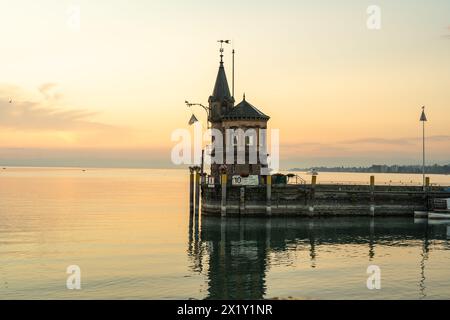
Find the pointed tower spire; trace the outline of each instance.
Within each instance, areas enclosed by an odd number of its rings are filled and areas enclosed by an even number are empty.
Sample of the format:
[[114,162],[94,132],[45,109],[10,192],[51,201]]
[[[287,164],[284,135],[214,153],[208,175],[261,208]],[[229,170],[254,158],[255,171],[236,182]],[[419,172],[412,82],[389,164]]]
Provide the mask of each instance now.
[[213,122],[219,122],[222,116],[226,114],[234,105],[234,99],[231,94],[226,75],[224,66],[223,57],[223,51],[224,53],[223,45],[224,43],[229,44],[231,40],[219,40],[220,46],[220,63],[219,68],[214,87],[212,94],[209,98],[209,101],[211,112],[210,120]]
[[223,51],[224,53],[223,45],[224,43],[229,44],[231,40],[219,40],[220,46],[220,62],[219,69],[216,80],[213,92],[212,97],[217,100],[222,100],[231,98],[231,95],[223,63]]
[[220,65],[216,79],[215,85],[213,90],[212,97],[217,100],[231,99],[231,95],[226,75],[225,70],[223,64],[223,60],[222,62],[221,60]]

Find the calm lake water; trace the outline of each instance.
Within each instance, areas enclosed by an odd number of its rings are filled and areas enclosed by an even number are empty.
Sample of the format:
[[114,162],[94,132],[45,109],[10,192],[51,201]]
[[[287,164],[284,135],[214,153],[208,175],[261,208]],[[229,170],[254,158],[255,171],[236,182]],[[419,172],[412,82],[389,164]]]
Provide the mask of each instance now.
[[[185,170],[73,169],[9,168],[0,172],[0,299],[205,299],[237,298],[248,299],[275,298],[328,299],[450,299],[450,246],[446,224],[429,224],[410,218],[330,218],[324,219],[290,218],[263,219],[211,218],[189,220],[188,195],[188,175]],[[66,270],[69,265],[78,265],[81,269],[81,290],[66,290]],[[367,267],[375,264],[381,268],[381,290],[367,290]],[[367,181],[369,174],[328,174],[318,175],[329,180]],[[422,181],[420,176],[396,175],[397,180]],[[432,181],[450,184],[448,176],[432,176]],[[379,174],[377,182],[392,180],[392,176],[385,178]]]

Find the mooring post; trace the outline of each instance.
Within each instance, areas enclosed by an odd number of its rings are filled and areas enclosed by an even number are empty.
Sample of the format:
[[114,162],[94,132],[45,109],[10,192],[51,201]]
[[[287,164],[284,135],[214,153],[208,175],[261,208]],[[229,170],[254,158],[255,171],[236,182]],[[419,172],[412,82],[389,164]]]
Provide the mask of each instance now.
[[271,175],[267,175],[266,180],[266,188],[267,192],[266,197],[266,212],[269,217],[272,213],[271,208],[271,195],[272,179]]
[[200,171],[199,173],[200,168],[198,167],[196,167],[195,180],[195,214],[198,215],[199,213],[199,208],[200,190]]
[[221,216],[226,216],[226,206],[227,182],[227,174],[222,174],[221,177],[221,187],[222,191],[221,204]]
[[314,211],[315,197],[315,191],[317,179],[317,176],[313,175],[312,177],[311,186],[310,202],[309,211],[309,216],[313,216]]
[[193,167],[189,167],[190,173],[190,179],[189,177],[190,184],[190,188],[189,190],[190,194],[189,198],[190,204],[190,215],[193,215],[194,211],[194,172]]
[[375,200],[374,196],[375,184],[375,176],[371,175],[373,176],[370,176],[370,213],[373,217],[375,213]]
[[240,198],[239,213],[241,214],[245,214],[245,186],[244,186],[240,188]]
[[430,209],[429,199],[430,183],[430,177],[426,177],[425,180],[425,193],[426,191],[425,198],[425,206],[426,210]]
[[205,150],[203,149],[202,148],[201,157],[201,161],[200,172],[203,177],[204,171],[204,154]]

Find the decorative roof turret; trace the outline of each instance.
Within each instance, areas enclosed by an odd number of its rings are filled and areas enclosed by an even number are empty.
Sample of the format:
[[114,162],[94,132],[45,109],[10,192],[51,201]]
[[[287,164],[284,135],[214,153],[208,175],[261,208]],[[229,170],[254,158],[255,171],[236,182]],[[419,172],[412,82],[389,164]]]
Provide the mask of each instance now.
[[266,121],[270,119],[270,117],[266,115],[248,102],[247,102],[244,93],[243,101],[231,109],[228,113],[223,116],[223,120],[260,120],[264,120]]

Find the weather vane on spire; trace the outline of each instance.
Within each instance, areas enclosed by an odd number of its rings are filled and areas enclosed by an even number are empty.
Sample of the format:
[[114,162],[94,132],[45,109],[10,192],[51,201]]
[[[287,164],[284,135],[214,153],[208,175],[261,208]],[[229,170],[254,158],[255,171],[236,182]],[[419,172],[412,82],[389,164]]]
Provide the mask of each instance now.
[[220,44],[220,55],[221,61],[219,62],[223,63],[223,51],[224,53],[223,45],[224,43],[229,44],[231,43],[231,40],[218,40],[217,42],[221,43]]

